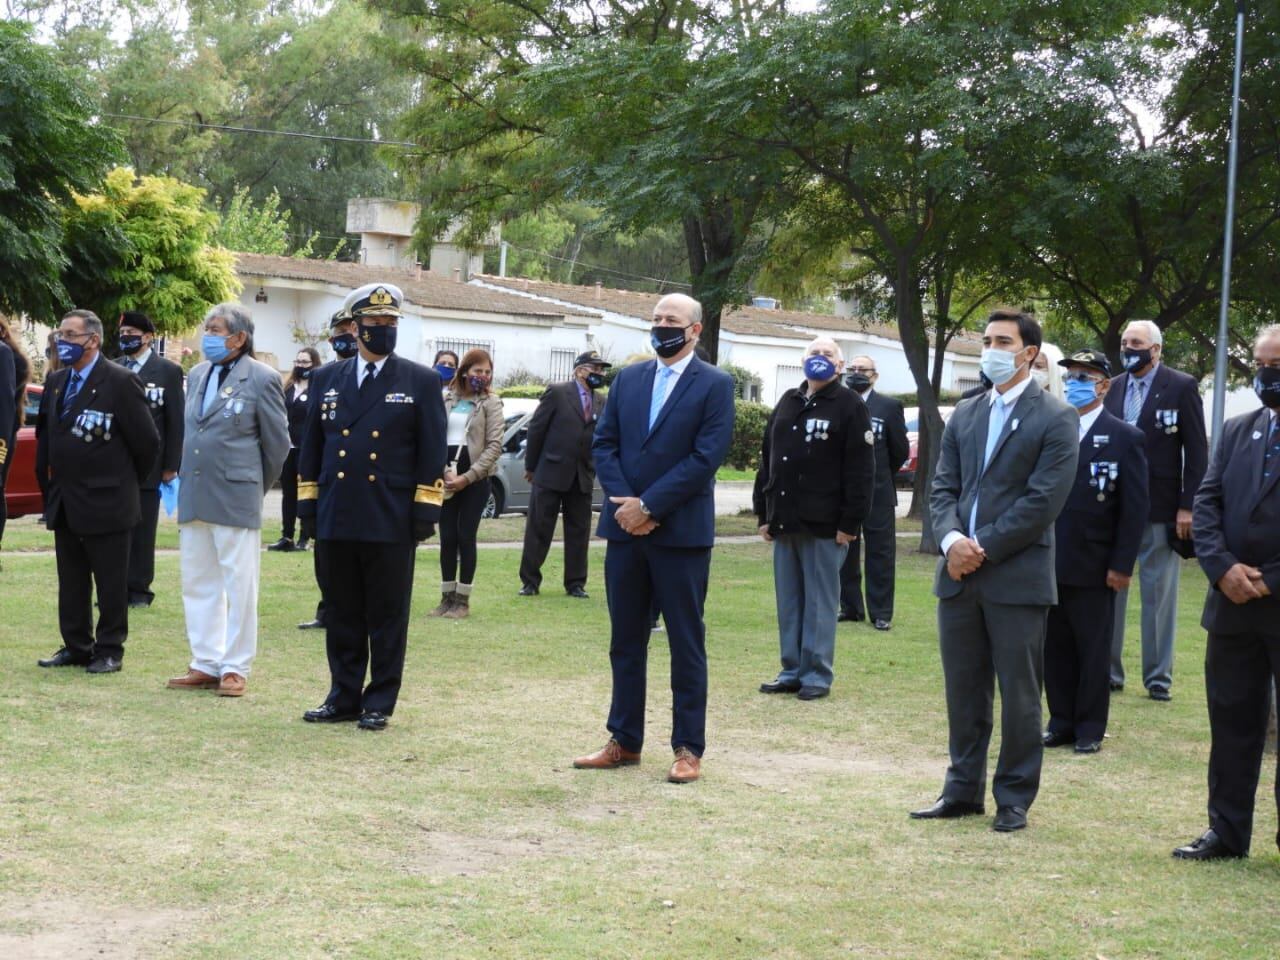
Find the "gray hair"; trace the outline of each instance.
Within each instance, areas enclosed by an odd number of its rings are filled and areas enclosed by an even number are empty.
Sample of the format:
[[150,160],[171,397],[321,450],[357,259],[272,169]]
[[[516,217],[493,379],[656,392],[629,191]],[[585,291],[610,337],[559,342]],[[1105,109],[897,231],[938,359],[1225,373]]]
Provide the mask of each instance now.
[[81,309],[74,309],[65,313],[61,319],[74,318],[81,319],[86,333],[97,335],[101,343],[104,339],[104,328],[101,320],[93,311]]
[[843,363],[844,357],[843,352],[839,345],[834,339],[825,336],[821,336],[816,338],[806,347],[805,356],[809,356],[811,351],[818,345],[828,345],[834,348],[837,359]]
[[206,325],[211,319],[224,319],[228,332],[228,336],[246,332],[246,340],[243,353],[251,357],[255,357],[253,340],[254,332],[254,325],[250,311],[241,304],[232,302],[223,302],[215,305],[208,310],[204,317],[202,324]]
[[1272,338],[1280,338],[1280,324],[1271,324],[1260,329],[1255,337],[1254,344],[1255,347],[1263,341]]
[[1148,320],[1131,320],[1125,330],[1135,327],[1143,331],[1154,345],[1163,345],[1163,334],[1161,329],[1155,322]]

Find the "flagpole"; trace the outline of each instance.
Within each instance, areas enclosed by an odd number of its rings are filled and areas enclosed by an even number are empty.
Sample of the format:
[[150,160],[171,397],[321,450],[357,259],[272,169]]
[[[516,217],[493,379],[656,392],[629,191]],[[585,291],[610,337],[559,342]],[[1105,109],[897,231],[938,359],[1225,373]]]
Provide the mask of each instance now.
[[1227,178],[1227,195],[1224,231],[1220,309],[1216,348],[1214,386],[1211,423],[1212,427],[1211,449],[1217,449],[1225,416],[1225,397],[1228,369],[1229,332],[1228,327],[1238,151],[1239,110],[1245,12],[1245,0],[1237,0],[1236,7],[1234,65]]

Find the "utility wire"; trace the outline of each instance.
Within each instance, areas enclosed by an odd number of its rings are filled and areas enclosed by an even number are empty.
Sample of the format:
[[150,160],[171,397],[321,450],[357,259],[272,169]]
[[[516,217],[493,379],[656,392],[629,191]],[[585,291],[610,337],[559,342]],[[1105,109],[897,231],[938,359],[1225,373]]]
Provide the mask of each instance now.
[[692,289],[692,284],[668,279],[632,274],[552,254],[521,247],[503,240],[509,248],[536,256],[578,266],[586,270],[598,271],[629,279],[643,280],[664,285],[683,287]]
[[207,129],[236,133],[245,133],[335,142],[411,148],[416,148],[420,145],[410,142],[372,139],[291,131],[273,130],[208,123],[199,121],[176,120],[110,113],[101,113],[101,117],[147,123]]

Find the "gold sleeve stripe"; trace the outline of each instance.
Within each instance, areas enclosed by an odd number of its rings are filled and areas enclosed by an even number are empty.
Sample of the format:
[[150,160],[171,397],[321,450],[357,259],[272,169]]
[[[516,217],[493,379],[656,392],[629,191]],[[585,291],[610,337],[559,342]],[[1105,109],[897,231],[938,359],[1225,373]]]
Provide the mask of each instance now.
[[318,499],[318,482],[303,482],[299,476],[297,487],[297,500],[313,500]]
[[6,462],[8,450],[6,441],[0,439],[0,467]]
[[434,484],[430,485],[421,484],[417,486],[415,496],[415,503],[419,503],[439,506],[443,504],[444,485],[443,480],[437,480]]

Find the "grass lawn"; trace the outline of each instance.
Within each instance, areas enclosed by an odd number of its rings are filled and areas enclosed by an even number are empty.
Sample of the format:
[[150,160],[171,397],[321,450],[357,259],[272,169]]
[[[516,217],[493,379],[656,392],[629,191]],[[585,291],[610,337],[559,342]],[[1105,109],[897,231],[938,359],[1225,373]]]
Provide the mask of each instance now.
[[0,696],[6,716],[0,753],[0,958],[48,958],[699,958],[1268,958],[1280,951],[1275,809],[1263,786],[1250,861],[1199,865],[1174,862],[1168,852],[1204,827],[1207,742],[1198,615],[1204,580],[1192,565],[1184,570],[1174,702],[1157,705],[1131,689],[1117,696],[1104,752],[1089,759],[1051,750],[1028,831],[997,836],[983,817],[944,823],[909,822],[905,812],[937,797],[946,761],[946,731],[930,584],[932,562],[903,550],[894,631],[841,625],[833,696],[811,704],[755,692],[777,669],[769,548],[752,543],[717,548],[707,609],[712,691],[704,781],[687,787],[665,784],[670,711],[664,635],[652,643],[648,746],[642,766],[609,772],[572,771],[571,757],[600,746],[610,690],[601,554],[593,550],[589,602],[559,594],[560,554],[553,550],[542,597],[516,599],[518,549],[482,550],[472,619],[445,623],[424,618],[437,599],[436,553],[420,552],[405,687],[391,728],[381,735],[302,723],[328,688],[322,636],[294,628],[314,607],[310,556],[264,556],[260,655],[243,701],[165,690],[163,680],[186,666],[176,555],[158,558],[158,604],[135,615],[123,673],[106,677],[38,669],[33,661],[57,648],[54,559],[7,551],[0,583]]

